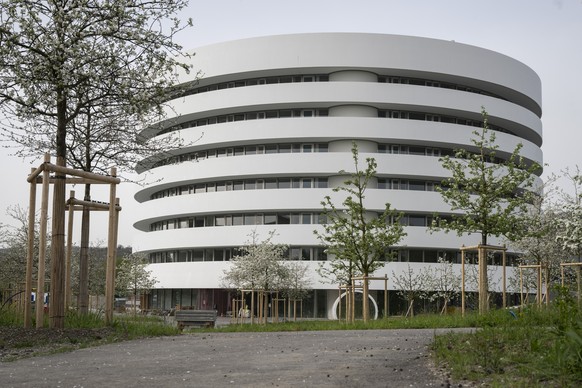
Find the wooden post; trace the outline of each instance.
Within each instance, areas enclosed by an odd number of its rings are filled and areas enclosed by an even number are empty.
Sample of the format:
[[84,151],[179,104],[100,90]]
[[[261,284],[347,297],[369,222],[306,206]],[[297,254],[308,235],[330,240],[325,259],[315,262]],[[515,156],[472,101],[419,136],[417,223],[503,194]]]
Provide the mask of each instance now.
[[487,259],[486,248],[479,244],[478,249],[479,271],[479,313],[482,314],[486,313],[488,310],[488,306],[487,295],[488,291],[487,278]]
[[385,284],[384,291],[385,289],[384,298],[384,318],[387,318],[389,310],[388,312],[389,305],[388,300],[389,296],[388,291],[388,281],[387,274],[385,274]]
[[503,286],[502,295],[502,304],[503,308],[507,308],[506,288],[506,253],[505,246],[502,248],[504,248],[502,252],[502,268],[503,274],[502,272],[503,277],[503,281],[502,288]]
[[550,296],[549,285],[550,281],[549,274],[549,266],[546,266],[545,270],[546,288],[546,307],[549,307],[549,302]]
[[519,267],[519,303],[522,308],[523,308],[523,268]]
[[[251,290],[251,301],[250,318],[251,324],[254,324],[254,313],[255,305],[254,294],[254,290]],[[244,298],[243,299],[243,311],[247,310],[246,309]],[[244,314],[243,315],[244,317]]]
[[542,304],[542,271],[541,264],[539,264],[538,269],[538,282],[537,291],[538,307],[541,308]]
[[[42,328],[44,325],[44,301],[45,279],[45,270],[46,244],[48,213],[49,181],[49,171],[46,167],[46,163],[50,163],[50,155],[46,153],[44,159],[45,168],[43,169],[41,207],[39,238],[39,248],[38,265],[37,282],[36,305],[36,328]],[[34,238],[34,236],[29,237]]]
[[464,318],[465,314],[465,255],[464,244],[461,250],[461,307],[462,315]]
[[68,213],[67,241],[66,260],[65,285],[65,305],[67,309],[70,307],[71,303],[72,290],[71,285],[71,271],[72,249],[73,230],[74,210],[74,205],[75,191],[70,191],[70,197]]
[[338,295],[338,313],[337,318],[338,316],[338,321],[341,321],[341,314],[342,308],[341,310],[342,300],[342,291],[341,284],[339,284],[338,287],[339,294]]
[[[36,209],[36,179],[30,182],[29,204],[27,254],[24,304],[24,327],[29,329],[32,325],[32,307],[31,303],[32,285],[33,258],[34,254],[35,217]],[[31,173],[36,169],[32,168]]]
[[[108,227],[108,243],[107,256],[106,279],[106,296],[105,319],[106,324],[111,325],[113,321],[114,293],[115,291],[115,276],[116,254],[116,237],[115,239],[116,223],[116,184],[111,182],[110,187],[109,218]],[[111,168],[111,176],[116,178],[116,168]]]

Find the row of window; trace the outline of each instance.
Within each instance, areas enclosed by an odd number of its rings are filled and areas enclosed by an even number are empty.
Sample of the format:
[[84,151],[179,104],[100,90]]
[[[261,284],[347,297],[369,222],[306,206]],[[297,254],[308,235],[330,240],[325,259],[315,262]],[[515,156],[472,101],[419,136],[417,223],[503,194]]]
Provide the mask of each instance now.
[[264,179],[253,179],[226,181],[211,182],[188,185],[184,185],[159,191],[151,195],[150,199],[156,199],[180,195],[186,195],[213,192],[251,190],[274,189],[291,189],[328,188],[328,178],[266,178]]
[[453,149],[447,149],[431,147],[417,146],[398,144],[378,144],[378,153],[397,154],[404,154],[424,156],[432,156],[436,157],[447,156],[454,156],[455,152]]
[[414,180],[398,179],[382,178],[378,178],[378,189],[402,190],[423,191],[436,191],[436,188],[441,185],[441,181],[430,181]]
[[246,79],[220,83],[192,89],[185,92],[178,97],[181,97],[201,93],[232,88],[261,85],[285,83],[317,82],[325,82],[329,81],[329,76],[326,74],[320,74],[316,75],[288,75],[256,78]]
[[153,167],[157,167],[165,165],[191,161],[198,161],[206,159],[225,157],[264,154],[289,153],[301,153],[324,152],[328,152],[328,143],[290,143],[288,144],[276,144],[254,145],[220,148],[199,151],[182,154],[158,161]]
[[282,110],[273,110],[248,112],[226,115],[215,116],[193,120],[169,127],[161,131],[159,134],[162,134],[182,129],[231,122],[254,120],[281,118],[304,117],[327,117],[329,114],[328,109],[286,109]]
[[[170,157],[156,162],[152,167],[159,167],[164,165],[175,164],[190,161],[197,161],[214,158],[262,154],[295,153],[326,153],[329,149],[328,143],[292,143],[290,144],[270,144],[252,145],[221,148],[186,153]],[[378,144],[377,152],[380,153],[409,155],[432,156],[436,157],[447,156],[454,156],[455,151],[452,149],[418,146],[399,144]]]
[[[483,127],[483,121],[467,119],[465,118],[445,115],[441,115],[430,113],[411,111],[389,110],[380,110],[377,117],[397,119],[403,119],[423,121],[428,121],[439,122],[469,126],[481,128]],[[513,133],[503,128],[488,123],[488,129],[511,134]]]
[[[229,261],[233,258],[241,254],[239,248],[208,248],[204,249],[197,249],[175,250],[150,253],[148,262],[153,263],[194,262]],[[381,261],[415,262],[436,263],[440,257],[450,262],[457,264],[461,264],[461,252],[453,250],[415,249],[395,249],[387,251],[387,255]],[[285,251],[284,257],[290,260],[321,261],[327,261],[327,256],[324,247],[316,246],[306,246],[302,247],[292,246]],[[506,257],[508,266],[515,266],[519,265],[519,257],[509,252]],[[491,255],[489,262],[492,265],[502,265],[502,254],[497,252]],[[466,252],[466,262],[474,264],[477,262],[477,254],[472,252]]]
[[[237,248],[208,248],[204,249],[176,250],[151,253],[149,256],[149,263],[193,262],[229,261],[233,258],[243,253]],[[284,257],[290,260],[319,261],[323,261],[327,260],[327,255],[323,247],[295,247],[291,246],[285,250]]]
[[[151,200],[175,196],[205,193],[214,192],[252,190],[275,189],[297,189],[328,188],[328,178],[261,178],[257,179],[253,179],[211,182],[178,186],[159,191],[151,195]],[[377,178],[377,189],[424,191],[436,191],[436,188],[442,183],[439,181],[430,181],[399,179],[384,178]]]
[[[255,78],[238,80],[209,85],[188,90],[175,97],[176,98],[212,91],[249,86],[264,85],[286,83],[319,82],[329,82],[329,74],[310,74],[308,75],[287,75]],[[378,83],[384,83],[403,84],[442,88],[466,92],[484,95],[500,99],[505,99],[497,95],[484,90],[464,85],[427,79],[387,75],[378,75]]]
[[[325,224],[327,221],[325,215],[319,213],[305,212],[297,213],[279,212],[277,213],[244,213],[213,215],[190,217],[185,217],[155,222],[150,225],[150,231],[171,230],[175,229],[190,228],[224,226],[240,226],[245,225],[250,226],[261,225],[318,224]],[[399,221],[402,226],[412,226],[427,227],[431,226],[434,219],[432,215],[420,214],[402,214]]]
[[[326,117],[329,113],[328,109],[318,108],[320,109],[290,109],[240,113],[229,115],[215,116],[188,121],[177,125],[171,126],[161,131],[159,134],[167,133],[187,128],[230,122],[263,119],[280,118],[303,117]],[[483,127],[482,121],[452,116],[435,114],[426,112],[416,111],[386,110],[378,110],[378,118],[402,119],[439,122],[476,127]],[[503,128],[494,125],[488,124],[488,127],[492,130],[512,134],[513,133]]]
[[191,217],[181,218],[161,221],[150,224],[150,231],[188,228],[207,227],[222,226],[261,225],[311,224],[322,224],[326,223],[326,217],[319,213],[293,213],[282,212],[278,213],[247,213],[214,215]]
[[405,84],[449,89],[454,90],[484,95],[492,97],[499,99],[505,99],[495,94],[484,91],[483,90],[468,86],[450,83],[432,80],[397,76],[392,76],[388,75],[386,76],[378,76],[378,82],[383,83]]

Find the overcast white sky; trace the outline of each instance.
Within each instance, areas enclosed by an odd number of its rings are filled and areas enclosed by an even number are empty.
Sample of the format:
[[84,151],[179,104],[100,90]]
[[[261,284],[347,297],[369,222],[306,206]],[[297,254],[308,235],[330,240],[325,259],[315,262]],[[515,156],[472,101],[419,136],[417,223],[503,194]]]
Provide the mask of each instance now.
[[[543,92],[544,159],[547,164],[546,173],[558,172],[568,166],[582,165],[582,113],[582,94],[582,0],[320,0],[211,0],[201,1],[191,0],[188,9],[180,16],[193,18],[194,27],[177,37],[186,50],[227,40],[267,35],[312,32],[363,32],[408,35],[450,40],[493,50],[517,59],[532,68],[541,77]],[[1,150],[2,182],[6,185],[0,198],[0,223],[12,222],[4,214],[7,207],[20,204],[24,208],[28,206],[28,187],[26,179],[32,163],[12,156],[5,150]],[[135,220],[134,186],[123,183],[117,192],[123,209],[121,214],[119,244],[131,245],[135,232],[131,226]],[[105,214],[94,214],[92,229],[92,240],[104,240],[107,234]],[[108,193],[95,193],[94,199],[108,202]],[[42,155],[32,165],[41,164]],[[78,187],[73,189],[81,194],[82,188]]]

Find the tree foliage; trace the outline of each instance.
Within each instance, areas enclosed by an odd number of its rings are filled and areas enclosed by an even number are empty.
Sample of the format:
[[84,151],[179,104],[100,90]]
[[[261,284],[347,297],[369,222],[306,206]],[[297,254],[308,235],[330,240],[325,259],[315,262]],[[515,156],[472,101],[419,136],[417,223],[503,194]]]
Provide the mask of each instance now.
[[[20,155],[54,152],[57,158],[56,163],[61,166],[82,160],[86,170],[105,162],[109,158],[126,163],[134,155],[140,139],[134,124],[160,115],[163,111],[162,104],[169,96],[170,87],[175,84],[177,69],[188,71],[190,67],[179,61],[181,46],[174,42],[173,36],[185,27],[174,15],[189,3],[184,0],[173,1],[165,0],[4,0],[0,4],[0,111],[4,116],[1,128],[5,137],[21,146]],[[64,216],[65,188],[63,179],[56,179],[54,187],[51,298],[51,307],[54,311],[50,326],[63,327],[64,310],[64,277]],[[78,158],[67,156],[72,149],[80,151]],[[96,141],[106,146],[97,148]],[[132,146],[131,152],[123,147]]]
[[[353,275],[361,275],[368,276],[384,264],[384,258],[388,255],[387,249],[394,246],[406,235],[399,221],[399,214],[386,202],[384,212],[374,215],[364,207],[365,193],[376,173],[377,164],[374,158],[366,158],[366,167],[362,171],[359,166],[359,151],[354,142],[352,150],[355,172],[349,173],[349,178],[344,181],[344,185],[333,189],[334,192],[341,192],[347,194],[340,207],[333,203],[332,199],[329,195],[321,202],[326,220],[323,232],[314,232],[326,248],[328,255],[328,270],[339,281],[349,283]],[[346,171],[341,170],[339,174],[348,175]]]
[[[26,267],[28,240],[28,211],[18,206],[11,207],[6,210],[7,215],[15,221],[16,226],[6,225],[0,225],[0,289],[7,289],[18,290],[24,287]],[[33,278],[36,278],[38,269],[38,262],[39,226],[35,228],[36,234],[34,238],[33,267]],[[45,260],[50,263],[50,256],[46,256]],[[47,272],[44,278],[49,278],[50,274]]]
[[[79,117],[97,116],[101,121],[110,118],[110,112],[123,112],[128,118],[146,118],[157,108],[156,114],[161,113],[161,103],[168,98],[168,88],[174,84],[177,67],[189,70],[188,66],[176,60],[181,53],[181,46],[173,41],[173,36],[185,27],[173,15],[187,5],[187,1],[91,0],[46,1],[38,0],[7,0],[2,2],[0,21],[0,106],[8,121],[3,127],[9,137],[33,152],[44,152],[67,146],[80,145],[73,136],[66,138],[67,132]],[[129,119],[122,122],[111,122],[110,134],[101,133],[107,137],[91,139],[104,142],[114,139],[119,127],[126,128]],[[64,150],[57,150],[57,155],[65,155]],[[115,114],[117,120],[123,116]]]
[[222,281],[225,287],[242,290],[252,290],[273,291],[283,289],[286,284],[289,271],[285,265],[284,261],[287,245],[273,244],[274,231],[270,232],[266,240],[260,241],[257,232],[253,231],[250,235],[250,241],[244,246],[239,248],[239,254],[232,258],[230,268],[224,271],[224,275]]
[[[322,204],[326,222],[323,226],[324,232],[314,232],[326,248],[328,255],[328,262],[321,266],[319,272],[324,276],[332,276],[345,284],[351,284],[352,276],[357,275],[370,276],[377,269],[384,265],[384,260],[388,255],[388,249],[394,246],[406,235],[399,221],[400,216],[386,203],[383,211],[375,215],[364,207],[365,193],[376,173],[377,164],[374,158],[366,158],[366,166],[362,171],[359,166],[359,155],[357,144],[353,141],[352,154],[355,172],[349,174],[343,170],[338,173],[344,175],[349,175],[342,186],[333,189],[334,192],[340,192],[347,195],[339,207],[335,205],[330,196],[326,196]],[[364,280],[363,291],[363,302],[364,320],[368,320],[368,282]]]
[[116,292],[120,295],[129,295],[133,296],[134,304],[134,313],[137,302],[139,296],[144,293],[148,293],[156,284],[157,280],[152,276],[151,271],[146,268],[148,261],[144,255],[134,253],[132,254],[125,255],[118,263],[116,271]]
[[559,222],[559,230],[556,237],[557,241],[568,256],[578,259],[578,261],[582,261],[582,173],[577,165],[573,173],[568,168],[564,173],[565,177],[569,180],[573,189],[573,194],[564,194],[561,215]]
[[438,189],[443,199],[455,213],[448,219],[436,217],[434,228],[455,231],[460,235],[464,233],[479,233],[481,237],[481,244],[486,245],[489,236],[504,236],[510,239],[515,239],[525,234],[521,227],[528,205],[532,203],[534,195],[533,188],[536,173],[541,167],[535,163],[528,165],[520,154],[522,146],[520,143],[507,158],[499,157],[495,134],[488,126],[488,113],[482,109],[483,127],[473,132],[474,136],[471,140],[474,147],[456,150],[454,157],[445,156],[440,159],[443,167],[451,173],[451,177],[444,180]]

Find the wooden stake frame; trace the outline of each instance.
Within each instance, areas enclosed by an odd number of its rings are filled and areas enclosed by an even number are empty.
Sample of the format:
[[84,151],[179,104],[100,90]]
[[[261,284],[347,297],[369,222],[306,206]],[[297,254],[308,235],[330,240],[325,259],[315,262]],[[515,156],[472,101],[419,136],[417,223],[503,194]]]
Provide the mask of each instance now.
[[[389,306],[388,299],[389,296],[388,291],[388,278],[386,273],[383,277],[372,277],[368,276],[368,277],[363,276],[359,277],[352,277],[352,285],[353,283],[352,291],[354,288],[355,281],[384,281],[384,318],[388,317]],[[353,309],[355,308],[354,303],[351,308]],[[367,297],[369,295],[363,295],[363,297]],[[353,316],[355,314],[355,310],[352,313]],[[368,285],[369,288],[369,282]],[[359,286],[362,287],[364,286]]]
[[[30,296],[32,292],[32,259],[34,244],[34,227],[36,200],[36,185],[42,183],[40,244],[39,251],[39,269],[37,291],[36,325],[38,329],[43,326],[44,300],[44,259],[46,252],[46,223],[48,216],[48,186],[56,181],[48,175],[52,173],[65,174],[65,184],[110,184],[110,201],[108,205],[100,204],[108,207],[109,213],[108,246],[106,277],[106,301],[105,320],[107,324],[111,324],[113,315],[115,264],[118,227],[119,199],[115,197],[116,193],[116,186],[122,181],[116,177],[117,173],[116,168],[111,168],[111,176],[106,176],[56,165],[50,163],[50,155],[46,153],[43,162],[37,169],[32,169],[27,179],[30,184],[29,211],[29,225],[27,263],[25,285],[24,327],[31,327],[31,307]],[[49,305],[49,314],[53,315],[53,311],[63,311],[68,304],[67,293],[60,295],[52,295],[52,299],[60,306]],[[69,280],[64,279],[66,286]],[[70,261],[70,253],[66,255]],[[71,223],[72,217],[68,216]],[[72,205],[68,205],[70,210]]]
[[502,293],[503,307],[505,308],[507,304],[506,291],[506,254],[507,248],[505,246],[493,246],[478,244],[480,245],[465,247],[464,245],[460,248],[461,254],[461,306],[462,316],[465,316],[465,251],[478,251],[479,279],[479,313],[482,314],[488,311],[488,306],[487,295],[488,291],[487,260],[487,252],[491,251],[496,252],[502,252],[502,278],[503,276]]
[[[523,279],[523,269],[538,269],[537,284],[537,296],[538,306],[541,307],[543,302],[542,291],[542,269],[544,269],[544,265],[540,264],[534,265],[519,265],[518,267],[520,271],[520,304],[522,308],[526,305],[524,304]],[[547,298],[548,289],[548,285],[546,281],[546,300]]]
[[561,268],[561,283],[563,288],[565,284],[564,281],[565,276],[564,269],[566,267],[579,267],[577,273],[577,291],[578,303],[581,307],[582,305],[582,281],[581,277],[582,269],[582,262],[573,262],[569,263],[562,263],[560,264]]

